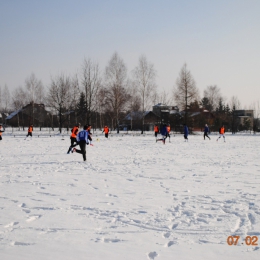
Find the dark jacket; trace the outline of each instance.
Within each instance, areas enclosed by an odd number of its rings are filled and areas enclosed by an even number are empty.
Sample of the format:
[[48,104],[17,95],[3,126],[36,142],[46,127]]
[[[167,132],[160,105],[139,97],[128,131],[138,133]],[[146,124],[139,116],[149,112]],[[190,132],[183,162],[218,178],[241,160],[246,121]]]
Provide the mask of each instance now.
[[166,136],[168,132],[167,133],[167,129],[166,126],[163,126],[161,130],[161,134],[162,136]]
[[189,133],[188,127],[186,126],[184,126],[184,135],[186,135],[186,137]]
[[207,126],[205,126],[204,131],[204,133],[209,133],[210,131],[209,132],[209,127]]

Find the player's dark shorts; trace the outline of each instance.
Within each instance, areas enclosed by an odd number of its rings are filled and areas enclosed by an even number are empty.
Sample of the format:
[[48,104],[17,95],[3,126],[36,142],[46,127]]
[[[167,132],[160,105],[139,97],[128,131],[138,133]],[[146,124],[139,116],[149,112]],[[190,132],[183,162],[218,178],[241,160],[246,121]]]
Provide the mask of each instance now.
[[71,143],[71,145],[72,147],[74,143],[78,143],[77,142],[76,138],[72,137],[70,137]]

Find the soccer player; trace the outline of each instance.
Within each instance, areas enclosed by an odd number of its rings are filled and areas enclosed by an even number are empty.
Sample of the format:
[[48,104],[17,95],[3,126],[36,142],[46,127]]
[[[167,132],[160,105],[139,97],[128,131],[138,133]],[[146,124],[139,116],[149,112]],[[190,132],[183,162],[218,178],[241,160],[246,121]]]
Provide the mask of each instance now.
[[217,140],[215,141],[218,141],[222,136],[224,139],[224,143],[225,141],[225,128],[223,124],[222,127],[219,128],[219,136]]

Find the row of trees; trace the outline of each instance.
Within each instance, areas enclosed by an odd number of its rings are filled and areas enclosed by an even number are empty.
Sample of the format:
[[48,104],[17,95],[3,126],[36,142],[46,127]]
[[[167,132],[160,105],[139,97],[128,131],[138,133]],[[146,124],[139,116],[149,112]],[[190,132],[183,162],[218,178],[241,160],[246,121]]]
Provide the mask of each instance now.
[[[98,64],[89,59],[85,59],[82,65],[80,74],[70,77],[63,75],[59,75],[51,78],[50,86],[44,87],[41,81],[32,73],[25,81],[24,87],[18,87],[10,94],[8,87],[0,88],[0,112],[9,112],[13,110],[17,110],[29,103],[43,103],[54,114],[58,115],[60,128],[61,128],[71,111],[74,111],[76,119],[82,122],[93,123],[94,117],[99,116],[99,125],[101,126],[109,120],[109,125],[118,129],[122,115],[128,112],[134,112],[141,111],[143,114],[142,122],[144,127],[144,111],[151,110],[151,106],[158,103],[163,103],[167,105],[178,105],[179,109],[185,111],[182,123],[187,123],[189,111],[196,108],[203,107],[211,112],[218,112],[219,102],[224,102],[224,98],[221,94],[220,88],[216,86],[208,86],[204,91],[202,100],[200,97],[199,92],[194,79],[186,64],[182,67],[173,90],[172,94],[164,91],[157,93],[156,78],[156,71],[153,64],[149,62],[145,56],[140,57],[137,65],[132,72],[128,75],[126,66],[122,58],[115,52],[102,73]],[[241,105],[236,97],[232,97],[230,104],[225,105],[233,108],[239,109]]]
[[114,53],[105,69],[103,78],[98,64],[89,59],[85,59],[82,66],[81,75],[72,77],[61,75],[51,78],[50,86],[45,90],[40,80],[37,79],[33,73],[25,82],[25,87],[19,87],[15,89],[11,96],[7,86],[4,87],[3,95],[0,93],[0,108],[2,112],[8,112],[13,109],[15,110],[19,109],[28,103],[43,103],[59,116],[60,128],[65,120],[64,114],[70,111],[75,111],[80,119],[90,123],[93,119],[93,113],[106,114],[110,117],[112,124],[118,127],[121,113],[125,111],[145,111],[150,107],[155,100],[159,101],[160,99],[156,94],[156,90],[155,77],[156,73],[153,65],[149,62],[145,56],[140,57],[138,65],[132,73],[132,79],[128,78],[126,65],[117,53]]
[[[187,70],[187,66],[185,63],[181,70],[176,82],[176,86],[173,93],[175,102],[180,107],[185,110],[183,122],[193,124],[192,119],[188,117],[191,112],[198,111],[201,107],[205,109],[214,114],[215,118],[213,128],[215,131],[222,124],[226,125],[234,133],[238,130],[251,130],[252,126],[250,118],[244,118],[242,125],[239,119],[238,121],[237,110],[241,109],[241,104],[236,96],[232,96],[229,103],[225,102],[225,98],[222,96],[220,88],[215,85],[208,86],[204,91],[202,100],[199,96],[199,90],[197,89],[195,81],[190,71]],[[253,130],[257,131],[259,127],[260,107],[259,101],[251,105],[251,109],[254,113],[253,118]],[[204,118],[202,117],[197,120],[201,120],[200,125],[202,126],[206,123]]]
[[208,86],[204,91],[202,100],[200,99],[200,95],[194,79],[190,71],[189,72],[185,63],[181,70],[176,82],[176,86],[173,91],[174,99],[177,105],[181,108],[185,110],[185,122],[187,122],[187,115],[189,111],[202,107],[207,110],[211,112],[218,112],[218,110],[224,108],[225,106],[230,107],[237,109],[241,109],[241,104],[236,96],[232,96],[230,102],[225,105],[224,100],[225,98],[222,96],[220,88],[215,85]]

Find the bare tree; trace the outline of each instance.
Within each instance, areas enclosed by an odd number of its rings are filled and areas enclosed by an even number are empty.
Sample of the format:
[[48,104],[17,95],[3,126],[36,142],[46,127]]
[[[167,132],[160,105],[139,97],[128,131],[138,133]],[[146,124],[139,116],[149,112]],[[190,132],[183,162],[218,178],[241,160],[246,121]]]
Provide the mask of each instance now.
[[69,104],[70,96],[71,92],[70,91],[70,80],[69,78],[62,75],[55,78],[56,79],[51,78],[51,86],[50,86],[47,98],[48,102],[48,105],[52,108],[57,112],[59,119],[59,129],[61,134],[63,122],[67,119],[64,117],[64,113],[68,110],[67,108],[67,104]]
[[175,88],[174,89],[174,93],[173,91],[175,101],[180,108],[184,110],[185,110],[185,114],[184,123],[187,123],[187,118],[189,105],[193,102],[197,100],[199,100],[199,92],[196,86],[195,80],[194,80],[192,75],[191,75],[190,71],[187,70],[187,66],[185,63],[179,74],[179,79],[178,77],[176,83],[177,87]]
[[161,103],[167,105],[172,105],[171,103],[172,101],[170,100],[172,100],[170,95],[167,91],[163,90],[162,92],[157,95],[157,102],[155,103]]
[[106,101],[106,89],[104,87],[100,87],[97,96],[97,104],[100,121],[99,123],[100,125],[101,130],[103,128],[101,127],[105,124],[104,123],[102,116],[102,113],[103,115],[105,111]]
[[133,128],[133,119],[135,118],[135,114],[139,111],[140,111],[141,105],[141,98],[138,92],[138,91],[137,87],[133,81],[129,80],[128,79],[128,84],[127,82],[128,88],[129,97],[128,108],[130,113],[131,129],[132,132]]
[[229,105],[231,108],[236,110],[241,109],[241,103],[238,98],[239,97],[233,96],[232,96],[230,100],[230,105]]
[[40,80],[40,84],[36,91],[36,97],[35,102],[40,104],[44,104],[45,98],[46,96],[45,89],[41,81]]
[[220,88],[215,85],[210,85],[212,86],[208,86],[204,91],[204,99],[205,97],[208,101],[208,107],[210,111],[215,111],[218,106],[220,99],[223,100],[223,98],[221,94]]
[[85,93],[86,103],[86,118],[88,123],[91,123],[92,113],[92,112],[97,110],[97,98],[98,92],[101,86],[101,79],[100,72],[98,64],[94,63],[91,59],[86,60],[85,58],[82,69],[82,80],[81,82]]
[[65,106],[67,110],[67,121],[68,125],[67,126],[67,130],[68,130],[71,123],[71,119],[70,115],[71,111],[74,111],[75,117],[75,123],[77,123],[78,117],[77,112],[77,108],[78,102],[80,98],[80,92],[78,78],[76,74],[72,79],[68,80],[70,81],[70,85],[69,92],[70,92],[69,97]]
[[117,129],[117,133],[119,133],[119,124],[120,114],[125,107],[126,104],[128,100],[128,94],[126,88],[127,69],[123,61],[116,52],[110,60],[108,65],[106,68],[105,73],[106,95],[106,99],[108,107],[113,113],[113,115],[116,121]]
[[37,79],[34,73],[32,73],[25,81],[25,85],[27,92],[27,96],[28,102],[32,103],[32,109],[31,113],[32,118],[32,122],[34,125],[34,104],[37,103],[42,103],[44,99],[44,89],[43,85],[41,81]]
[[129,96],[128,109],[131,111],[140,111],[141,105],[141,98],[138,92],[137,86],[136,85],[133,81],[129,80],[128,81],[127,83]]
[[44,89],[43,85],[41,81],[37,79],[34,73],[32,73],[25,81],[25,87],[27,91],[27,95],[28,99],[29,102],[38,103],[42,103],[44,100],[45,92],[44,94]]
[[23,88],[21,87],[17,87],[19,88],[14,89],[12,93],[12,107],[14,110],[18,110],[23,107],[26,103],[26,94]]
[[[18,110],[23,108],[26,104],[26,94],[23,88],[21,87],[19,87],[15,89],[12,94],[12,105],[14,109],[14,110]],[[20,122],[19,113],[17,113],[18,128],[20,126]],[[22,122],[24,128],[23,113],[22,111],[22,113]]]
[[155,81],[156,77],[156,72],[154,68],[154,65],[148,62],[146,57],[143,54],[139,59],[138,65],[133,71],[133,75],[135,83],[138,89],[138,91],[141,97],[142,113],[143,113],[142,120],[142,135],[144,131],[145,119],[145,111],[152,106],[151,105],[152,97],[153,97],[156,91],[156,85]]
[[8,86],[6,84],[5,86],[2,93],[2,108],[3,112],[7,113],[10,110],[11,98]]
[[251,103],[250,109],[254,110],[253,111],[254,116],[253,117],[253,129],[254,133],[259,130],[258,127],[259,127],[260,115],[260,103],[258,100],[256,103],[255,101],[252,105]]

